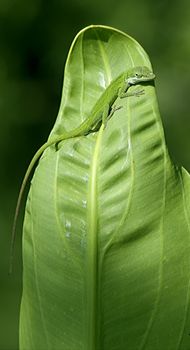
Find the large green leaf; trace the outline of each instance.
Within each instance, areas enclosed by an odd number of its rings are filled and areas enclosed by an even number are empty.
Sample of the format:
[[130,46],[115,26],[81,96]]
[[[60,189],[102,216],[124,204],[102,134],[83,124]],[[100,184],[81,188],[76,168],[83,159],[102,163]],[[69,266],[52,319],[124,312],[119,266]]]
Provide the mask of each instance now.
[[[104,131],[101,127],[98,132],[62,142],[57,151],[54,145],[45,151],[34,174],[27,202],[24,225],[23,248],[23,291],[20,321],[20,350],[186,350],[190,350],[190,312],[189,308],[190,266],[190,178],[184,169],[175,166],[170,160],[165,143],[154,86],[146,83],[143,87],[145,94],[139,97],[131,97],[116,101],[122,108],[116,111]],[[66,65],[62,101],[58,117],[51,134],[58,134],[74,128],[90,115],[93,106],[111,81],[124,71],[135,65],[150,65],[149,59],[140,45],[130,37],[112,28],[100,26],[91,26],[79,33],[71,47]]]

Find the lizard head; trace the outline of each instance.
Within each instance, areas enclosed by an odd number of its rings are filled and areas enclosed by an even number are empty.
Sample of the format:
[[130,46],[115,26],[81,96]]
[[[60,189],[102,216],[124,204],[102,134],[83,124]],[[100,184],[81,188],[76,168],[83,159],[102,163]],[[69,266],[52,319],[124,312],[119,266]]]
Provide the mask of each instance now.
[[148,67],[144,66],[137,66],[133,68],[128,72],[126,80],[129,85],[134,85],[139,83],[142,82],[150,81],[155,79],[155,75]]

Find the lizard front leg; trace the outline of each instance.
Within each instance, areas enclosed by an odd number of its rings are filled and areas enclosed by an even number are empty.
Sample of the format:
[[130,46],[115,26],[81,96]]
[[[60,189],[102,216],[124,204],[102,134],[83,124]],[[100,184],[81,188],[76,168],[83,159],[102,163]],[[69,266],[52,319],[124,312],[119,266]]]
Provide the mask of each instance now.
[[119,90],[118,94],[119,98],[123,98],[133,96],[139,97],[140,96],[143,94],[144,94],[144,90],[143,89],[134,91],[132,92],[128,92],[128,89],[132,86],[129,84],[128,83],[125,87],[125,85],[121,88]]

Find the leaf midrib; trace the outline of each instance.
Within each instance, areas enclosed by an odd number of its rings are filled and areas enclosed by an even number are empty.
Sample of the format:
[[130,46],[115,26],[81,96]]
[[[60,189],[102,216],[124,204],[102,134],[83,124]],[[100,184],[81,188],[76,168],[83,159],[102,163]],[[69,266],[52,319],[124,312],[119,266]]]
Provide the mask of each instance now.
[[104,129],[103,123],[98,133],[92,158],[89,181],[87,205],[87,221],[88,225],[87,242],[87,251],[86,260],[87,273],[86,277],[87,297],[87,328],[86,326],[87,334],[87,350],[96,350],[98,347],[98,338],[97,334],[98,330],[98,322],[97,318],[98,314],[98,262],[98,218],[97,201],[98,197],[97,188],[97,180],[98,174],[99,158],[102,140],[102,137]]

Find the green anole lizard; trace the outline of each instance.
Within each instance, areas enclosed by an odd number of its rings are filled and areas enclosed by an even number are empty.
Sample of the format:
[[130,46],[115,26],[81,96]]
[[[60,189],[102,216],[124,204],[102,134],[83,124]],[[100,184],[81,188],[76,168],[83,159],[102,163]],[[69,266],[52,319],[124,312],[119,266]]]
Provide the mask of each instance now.
[[15,238],[16,226],[21,202],[26,184],[33,168],[37,161],[44,151],[48,147],[55,144],[55,145],[64,140],[85,135],[89,134],[88,133],[96,131],[100,124],[101,123],[106,124],[107,119],[111,117],[117,108],[114,105],[114,103],[118,97],[122,98],[130,96],[137,96],[141,95],[144,91],[140,90],[129,93],[128,90],[131,86],[139,84],[145,82],[154,80],[155,76],[153,72],[149,68],[145,66],[137,66],[126,71],[120,75],[107,87],[105,91],[98,100],[93,109],[90,117],[83,122],[76,128],[72,130],[51,138],[45,143],[40,147],[33,157],[28,167],[21,185],[20,191],[18,196],[16,208],[13,223],[11,243],[10,264],[10,274],[12,270],[13,253]]

